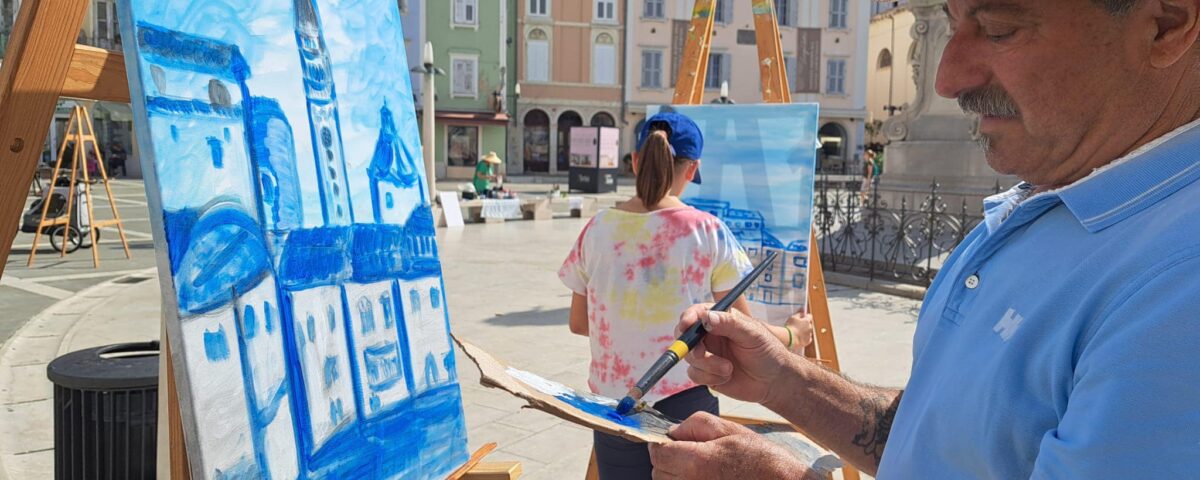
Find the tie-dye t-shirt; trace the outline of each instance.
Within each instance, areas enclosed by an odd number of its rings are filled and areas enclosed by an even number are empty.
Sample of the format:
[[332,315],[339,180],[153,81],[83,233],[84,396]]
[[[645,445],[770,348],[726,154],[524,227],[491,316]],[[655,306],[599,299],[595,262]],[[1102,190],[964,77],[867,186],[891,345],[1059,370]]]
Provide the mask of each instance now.
[[[561,281],[574,292],[587,297],[590,340],[592,357],[588,385],[594,393],[614,398],[622,398],[675,338],[674,329],[680,314],[691,305],[713,301],[713,292],[729,291],[753,266],[729,229],[716,217],[690,207],[679,207],[644,213],[633,213],[615,209],[601,211],[587,224],[559,272]],[[653,402],[695,386],[688,378],[684,366],[671,370],[643,399]]]

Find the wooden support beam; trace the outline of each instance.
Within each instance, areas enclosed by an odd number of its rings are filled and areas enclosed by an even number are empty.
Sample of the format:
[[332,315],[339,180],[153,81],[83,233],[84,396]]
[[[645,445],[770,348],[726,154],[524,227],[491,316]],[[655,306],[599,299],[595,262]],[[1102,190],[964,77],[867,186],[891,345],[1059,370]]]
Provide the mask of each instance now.
[[682,60],[678,72],[672,104],[699,104],[702,100],[705,79],[707,72],[707,64],[714,19],[713,16],[716,0],[696,0],[690,24],[688,28]]
[[130,103],[130,98],[123,54],[120,52],[102,49],[84,45],[75,45],[69,69],[63,83],[61,96],[68,97],[122,103]]
[[[0,123],[0,180],[0,259],[7,259],[16,234],[28,191],[50,126],[69,66],[79,29],[89,3],[77,0],[25,0],[21,4],[0,73],[0,118],[7,120]],[[5,264],[0,263],[0,275]]]

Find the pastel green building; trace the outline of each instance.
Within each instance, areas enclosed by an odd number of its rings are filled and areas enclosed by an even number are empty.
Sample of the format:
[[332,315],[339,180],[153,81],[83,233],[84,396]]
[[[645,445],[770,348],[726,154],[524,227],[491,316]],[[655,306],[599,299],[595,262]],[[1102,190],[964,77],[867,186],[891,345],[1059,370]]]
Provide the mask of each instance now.
[[425,2],[425,38],[433,44],[434,64],[447,72],[436,79],[436,99],[435,164],[438,178],[470,179],[478,159],[492,151],[503,158],[507,151],[507,131],[509,118],[506,112],[509,89],[507,46],[509,37],[508,2],[491,0],[441,0]]

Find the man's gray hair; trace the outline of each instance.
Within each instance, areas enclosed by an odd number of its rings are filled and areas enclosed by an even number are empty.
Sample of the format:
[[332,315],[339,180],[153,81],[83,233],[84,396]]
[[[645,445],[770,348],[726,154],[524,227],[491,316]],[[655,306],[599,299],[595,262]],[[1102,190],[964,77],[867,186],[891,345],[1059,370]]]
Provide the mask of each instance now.
[[1093,2],[1099,5],[1115,15],[1123,15],[1129,13],[1140,0],[1093,0]]

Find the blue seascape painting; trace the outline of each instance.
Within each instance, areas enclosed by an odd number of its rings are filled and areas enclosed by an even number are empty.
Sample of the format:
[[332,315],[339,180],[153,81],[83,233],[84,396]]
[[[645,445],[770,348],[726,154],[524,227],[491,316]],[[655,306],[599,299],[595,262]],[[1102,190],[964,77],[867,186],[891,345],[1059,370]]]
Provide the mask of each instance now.
[[710,105],[649,106],[647,116],[669,109],[691,117],[702,130],[705,142],[700,171],[704,184],[690,186],[682,199],[694,207],[711,213],[724,221],[756,264],[771,250],[779,251],[780,255],[772,266],[746,294],[755,316],[779,325],[806,304],[809,241],[811,229],[819,108],[817,104]]
[[119,3],[131,92],[166,301],[168,330],[178,376],[192,474],[196,478],[441,478],[468,459],[465,427],[429,195],[426,185],[398,4],[393,0],[130,0]]

